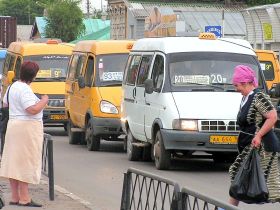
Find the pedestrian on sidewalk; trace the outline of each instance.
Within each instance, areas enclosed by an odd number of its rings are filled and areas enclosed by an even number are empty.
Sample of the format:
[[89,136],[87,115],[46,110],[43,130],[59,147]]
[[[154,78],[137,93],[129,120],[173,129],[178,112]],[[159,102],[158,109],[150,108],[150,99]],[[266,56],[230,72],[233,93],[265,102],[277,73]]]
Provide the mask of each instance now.
[[[12,205],[36,207],[41,207],[42,205],[35,202],[31,199],[29,192],[29,184],[39,184],[41,175],[43,135],[43,127],[42,118],[43,114],[42,112],[45,106],[48,102],[48,95],[43,95],[40,100],[33,92],[30,85],[38,73],[39,67],[35,62],[27,61],[22,64],[19,75],[19,80],[15,82],[10,86],[9,97],[9,119],[5,139],[5,143],[1,161],[0,176],[8,178],[12,194],[9,204]],[[7,96],[7,92],[3,99],[3,105],[8,107]]]
[[[280,202],[280,181],[278,159],[279,151],[272,151],[274,148],[269,149],[264,145],[263,136],[269,132],[273,132],[273,128],[277,120],[277,113],[268,95],[267,95],[257,88],[258,84],[254,70],[247,66],[239,65],[235,67],[233,77],[233,84],[238,92],[242,93],[243,97],[240,105],[240,109],[237,118],[237,123],[240,128],[240,133],[238,137],[238,148],[239,154],[234,162],[230,167],[229,172],[231,181],[233,181],[243,161],[254,147],[259,148],[259,152],[261,159],[261,168],[268,173],[266,181],[269,193],[269,197],[267,202]],[[229,203],[238,207],[239,201],[232,197],[230,197]],[[272,142],[275,139],[267,139]],[[271,170],[265,170],[269,168]]]

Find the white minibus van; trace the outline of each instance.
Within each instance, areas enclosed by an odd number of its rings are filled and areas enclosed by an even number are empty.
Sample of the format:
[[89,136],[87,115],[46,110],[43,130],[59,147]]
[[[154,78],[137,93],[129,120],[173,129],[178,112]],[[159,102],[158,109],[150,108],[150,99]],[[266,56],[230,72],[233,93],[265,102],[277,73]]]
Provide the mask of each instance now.
[[217,38],[211,33],[203,33],[196,37],[180,37],[146,38],[136,41],[130,54],[127,63],[122,87],[123,93],[121,120],[123,129],[127,135],[126,146],[129,160],[153,159],[157,169],[169,169],[171,158],[189,155],[196,151],[203,151],[211,154],[215,162],[232,161],[237,152],[237,139],[239,128],[236,122],[237,115],[242,95],[237,92],[232,84],[232,78],[234,67],[241,64],[250,66],[255,71],[259,81],[259,88],[267,92],[265,81],[256,55],[250,44],[244,40],[228,38]]

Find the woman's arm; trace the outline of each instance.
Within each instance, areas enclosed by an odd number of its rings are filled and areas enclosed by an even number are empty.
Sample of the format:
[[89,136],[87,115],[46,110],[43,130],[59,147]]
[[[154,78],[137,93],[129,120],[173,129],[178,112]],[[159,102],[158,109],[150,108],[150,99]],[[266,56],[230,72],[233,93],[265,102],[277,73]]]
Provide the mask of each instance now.
[[269,131],[273,128],[277,120],[277,111],[274,109],[264,114],[265,119],[266,118],[265,122],[261,128],[256,134],[252,141],[252,146],[257,147],[259,147],[261,142],[262,137]]
[[48,97],[47,95],[43,95],[41,98],[41,100],[37,103],[27,108],[26,107],[26,111],[30,114],[34,115],[37,114],[42,111],[48,102]]

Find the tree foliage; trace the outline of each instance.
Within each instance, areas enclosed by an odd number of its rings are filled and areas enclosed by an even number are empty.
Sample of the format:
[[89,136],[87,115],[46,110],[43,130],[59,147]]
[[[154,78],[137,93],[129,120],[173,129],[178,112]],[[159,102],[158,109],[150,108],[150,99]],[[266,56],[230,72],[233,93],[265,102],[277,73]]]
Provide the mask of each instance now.
[[44,8],[36,3],[32,0],[4,0],[0,1],[0,14],[6,16],[12,16],[17,18],[17,24],[22,24],[24,25],[33,24],[34,20],[36,16],[42,16]]
[[47,23],[45,29],[45,37],[59,38],[65,42],[69,42],[77,38],[78,36],[83,34],[85,30],[85,27],[83,23],[83,14],[81,10],[77,4],[81,1],[73,0],[58,0],[54,3],[48,5],[47,10],[47,14],[46,21]]

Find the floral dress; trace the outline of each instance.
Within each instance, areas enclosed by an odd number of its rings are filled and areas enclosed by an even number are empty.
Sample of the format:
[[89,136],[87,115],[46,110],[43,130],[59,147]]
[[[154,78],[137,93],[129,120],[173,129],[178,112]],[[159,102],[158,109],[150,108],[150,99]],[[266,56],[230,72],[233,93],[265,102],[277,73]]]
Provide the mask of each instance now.
[[[249,153],[251,149],[251,142],[255,133],[259,131],[265,120],[264,115],[268,112],[274,109],[269,97],[269,96],[258,90],[256,88],[248,98],[247,102],[241,107],[237,117],[237,123],[240,127],[241,131],[238,138],[238,146],[239,154],[236,159],[234,163],[230,166],[229,170],[229,174],[232,182],[242,162],[246,157]],[[279,152],[268,152],[264,150],[263,141],[259,151],[261,158],[261,166],[265,174],[267,185],[269,191],[269,195],[268,202],[280,202],[280,177],[278,161]]]

